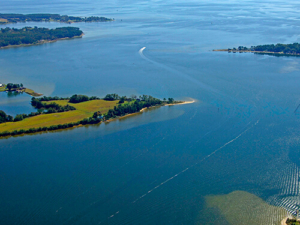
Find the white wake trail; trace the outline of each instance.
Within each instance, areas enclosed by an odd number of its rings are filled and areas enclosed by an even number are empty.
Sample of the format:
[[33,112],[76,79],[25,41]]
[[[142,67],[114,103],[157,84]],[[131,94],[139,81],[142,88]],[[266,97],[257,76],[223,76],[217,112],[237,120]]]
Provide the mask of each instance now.
[[208,155],[198,162],[194,164],[189,167],[186,168],[180,172],[169,178],[153,188],[132,202],[133,203],[137,202],[138,201],[146,196],[156,189],[160,187],[173,179],[179,175],[182,174],[193,167],[194,167],[200,163],[207,159],[218,152],[219,151],[224,148],[231,143],[235,141],[239,138],[249,130],[258,124],[259,120],[257,120],[254,124],[245,130],[233,139],[229,141],[222,146],[217,149],[210,154]]

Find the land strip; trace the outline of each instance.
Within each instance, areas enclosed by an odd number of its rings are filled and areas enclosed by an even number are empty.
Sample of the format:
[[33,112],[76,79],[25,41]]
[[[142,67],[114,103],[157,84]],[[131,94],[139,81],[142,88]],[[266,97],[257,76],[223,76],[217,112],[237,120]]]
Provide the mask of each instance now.
[[89,17],[85,17],[71,16],[55,14],[42,14],[44,13],[36,14],[2,14],[1,12],[0,17],[0,24],[5,24],[23,22],[56,22],[67,23],[88,22],[105,22],[114,21],[114,19],[112,19],[104,17],[93,16]]
[[60,100],[56,101],[50,101],[56,103],[62,106],[64,106],[68,104],[75,107],[77,110],[59,113],[43,114],[28,118],[21,121],[15,122],[9,122],[0,124],[0,133],[7,131],[11,132],[15,130],[19,130],[22,129],[27,130],[31,128],[48,127],[61,124],[75,123],[84,119],[92,116],[95,111],[101,111],[101,113],[107,113],[109,109],[113,109],[117,105],[118,101],[93,100],[80,103],[72,104],[74,103],[68,103],[68,100]]
[[300,55],[300,45],[299,43],[287,44],[281,44],[279,43],[275,45],[274,44],[260,45],[256,46],[252,46],[249,48],[248,48],[244,46],[239,46],[238,48],[218,49],[212,51],[224,51],[236,53],[236,52],[243,53],[243,52],[248,53],[268,54],[277,55],[291,55],[296,56]]
[[141,112],[146,108],[180,104],[187,104],[195,102],[193,101],[186,102],[180,101],[175,101],[171,97],[167,100],[160,100],[143,94],[142,99],[122,97],[115,94],[111,94],[102,99],[95,96],[90,97],[83,95],[74,95],[70,98],[48,97],[36,98],[32,98],[32,105],[40,110],[34,113],[18,115],[14,118],[0,110],[0,118],[2,116],[2,123],[0,123],[0,136],[5,136],[16,135],[61,129],[90,124],[95,124],[103,122],[109,122],[117,118],[125,117],[137,113]]
[[9,90],[6,84],[2,84],[2,87],[0,87],[0,92],[5,92],[3,91],[10,92],[15,92],[22,93],[24,92],[34,97],[38,97],[43,95],[44,94],[38,93],[36,92],[31,89],[24,87],[18,86],[20,87],[13,88],[9,88]]
[[25,27],[20,29],[10,28],[1,28],[0,33],[0,48],[20,47],[24,46],[28,46],[53,42],[60,40],[77,38],[81,38],[83,36],[83,32],[79,28],[75,27],[62,27],[53,29],[32,27]]
[[300,56],[300,53],[291,53],[277,52],[263,51],[259,51],[243,50],[235,50],[229,49],[231,50],[227,49],[215,49],[212,51],[220,52],[237,53],[254,53],[261,54],[278,55],[283,55]]

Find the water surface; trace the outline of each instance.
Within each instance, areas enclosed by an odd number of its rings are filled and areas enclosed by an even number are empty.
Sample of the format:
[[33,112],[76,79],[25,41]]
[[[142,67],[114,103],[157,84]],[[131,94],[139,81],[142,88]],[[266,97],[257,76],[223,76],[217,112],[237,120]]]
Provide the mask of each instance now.
[[[53,96],[70,96],[75,93],[102,96],[108,93],[117,93],[121,95],[146,94],[161,98],[196,99],[197,103],[156,109],[139,115],[110,123],[67,130],[4,139],[0,139],[0,177],[1,221],[8,224],[229,224],[219,210],[206,208],[205,196],[226,195],[236,190],[246,191],[259,197],[269,204],[293,212],[299,207],[299,113],[294,111],[300,102],[299,81],[300,57],[279,57],[241,53],[212,52],[211,49],[274,43],[299,42],[299,1],[259,1],[212,1],[136,1],[132,0],[120,1],[5,1],[0,2],[1,12],[31,13],[44,12],[84,16],[97,15],[115,18],[116,22],[71,24],[81,28],[85,34],[84,38],[29,47],[0,50],[0,72],[1,82],[24,83],[37,92]],[[67,26],[60,23],[28,23],[7,25],[1,27],[44,26],[48,27]],[[15,103],[7,101],[7,96],[1,96],[0,109],[16,111]],[[278,217],[275,213],[270,216],[270,224],[274,224]],[[141,55],[139,49],[146,47]],[[21,100],[24,96],[13,98]],[[27,106],[24,100],[24,111]]]

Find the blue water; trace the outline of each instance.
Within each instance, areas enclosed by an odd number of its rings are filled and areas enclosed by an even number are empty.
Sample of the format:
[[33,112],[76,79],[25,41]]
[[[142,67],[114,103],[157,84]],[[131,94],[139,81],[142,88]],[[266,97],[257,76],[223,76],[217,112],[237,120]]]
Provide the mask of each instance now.
[[[70,1],[5,1],[0,2],[1,12],[30,13],[45,12],[85,16],[96,15],[116,18],[115,22],[71,24],[81,28],[85,34],[83,38],[29,47],[6,49],[0,51],[0,72],[1,82],[23,83],[37,92],[53,96],[69,96],[75,93],[102,96],[108,93],[117,93],[121,95],[146,94],[161,98],[168,97],[185,100],[195,99],[197,103],[160,108],[148,111],[140,115],[105,124],[68,130],[0,139],[0,220],[5,224],[226,224],[221,217],[205,210],[205,196],[224,194],[237,190],[244,190],[259,196],[269,203],[293,212],[299,205],[299,112],[294,112],[300,102],[300,57],[279,57],[241,53],[212,52],[213,49],[262,44],[299,42],[299,20],[300,3],[296,1],[243,1],[170,1]],[[17,108],[15,102],[8,101],[8,97],[1,94],[0,109],[16,113],[21,109],[30,110],[24,95],[13,98],[22,100],[21,108]],[[58,23],[28,23],[8,25],[13,27],[34,26],[56,27],[67,25]]]

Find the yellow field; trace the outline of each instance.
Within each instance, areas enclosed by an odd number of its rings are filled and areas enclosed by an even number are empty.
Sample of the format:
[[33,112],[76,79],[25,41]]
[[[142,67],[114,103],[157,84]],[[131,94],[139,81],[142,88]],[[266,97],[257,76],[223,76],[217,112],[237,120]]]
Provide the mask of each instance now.
[[31,128],[48,127],[54,125],[64,124],[73,122],[77,122],[85,118],[91,117],[95,111],[101,111],[102,114],[106,113],[109,109],[113,109],[113,107],[117,105],[118,101],[95,100],[74,104],[68,102],[68,100],[59,100],[57,101],[50,101],[52,102],[56,102],[57,104],[64,105],[68,104],[75,107],[76,110],[65,112],[60,113],[44,114],[24,119],[24,120],[16,122],[9,122],[0,124],[0,133],[6,131],[13,132],[11,131],[23,129],[27,130]]

